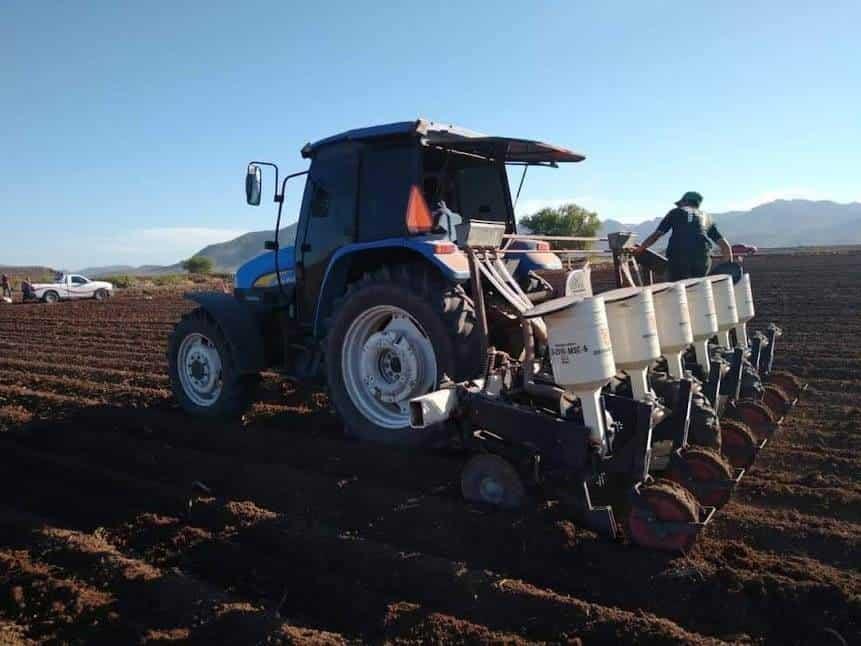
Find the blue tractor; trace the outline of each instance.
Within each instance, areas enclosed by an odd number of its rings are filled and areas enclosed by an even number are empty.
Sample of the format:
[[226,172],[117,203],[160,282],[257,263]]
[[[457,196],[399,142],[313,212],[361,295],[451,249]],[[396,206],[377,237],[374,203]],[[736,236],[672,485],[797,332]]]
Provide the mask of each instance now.
[[[347,131],[303,147],[310,169],[279,179],[275,164],[252,161],[246,179],[247,202],[259,206],[262,195],[262,167],[274,168],[277,215],[274,238],[264,252],[238,269],[234,294],[196,293],[187,296],[199,305],[176,325],[168,345],[169,376],[177,401],[191,414],[221,418],[241,416],[253,401],[262,370],[276,370],[291,378],[323,384],[349,435],[394,445],[459,447],[471,456],[462,471],[461,490],[466,500],[503,507],[519,507],[533,490],[567,501],[588,525],[615,537],[617,516],[623,516],[628,537],[637,544],[665,550],[687,549],[728,496],[763,443],[741,424],[739,465],[721,456],[721,432],[715,410],[725,372],[728,402],[760,414],[770,429],[774,421],[759,401],[739,402],[744,354],[760,365],[759,347],[736,342],[733,363],[715,362],[714,378],[698,388],[689,372],[654,376],[652,385],[634,398],[633,380],[614,365],[604,295],[593,297],[587,268],[566,269],[546,241],[517,234],[507,167],[551,166],[585,159],[581,154],[537,141],[488,136],[449,125],[419,120]],[[617,286],[640,285],[609,296],[626,302],[654,282],[648,262],[632,258],[628,233],[608,235],[616,267]],[[279,235],[287,181],[306,176],[294,245],[281,245]],[[633,342],[657,336],[653,309],[644,306]],[[628,304],[618,307],[616,322],[636,318],[635,309]]]
[[[445,380],[458,382],[481,374],[487,352],[479,338],[467,256],[457,247],[456,226],[474,219],[501,224],[509,235],[517,232],[506,166],[548,166],[584,160],[581,154],[536,141],[484,135],[446,124],[417,120],[352,130],[306,145],[300,154],[311,162],[308,170],[279,179],[277,166],[264,162],[250,163],[246,180],[247,202],[258,206],[262,195],[261,166],[275,169],[276,238],[266,243],[266,252],[243,265],[236,274],[235,294],[196,293],[188,296],[200,305],[177,325],[168,344],[169,375],[176,398],[189,413],[222,418],[240,416],[253,401],[261,370],[274,370],[305,380],[320,378],[350,435],[392,444],[429,444],[440,429],[411,430],[409,400],[436,389]],[[563,271],[558,255],[542,252],[535,241],[515,240],[521,251],[509,261],[509,269],[539,301],[553,295],[547,280],[535,282],[536,270]],[[287,181],[306,176],[295,244],[280,244],[281,213]],[[518,321],[489,306],[491,340],[498,348],[519,343]]]

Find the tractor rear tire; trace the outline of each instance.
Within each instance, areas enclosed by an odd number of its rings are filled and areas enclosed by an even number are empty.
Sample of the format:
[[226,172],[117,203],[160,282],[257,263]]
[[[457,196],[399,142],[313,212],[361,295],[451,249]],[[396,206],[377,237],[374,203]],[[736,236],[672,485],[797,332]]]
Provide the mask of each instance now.
[[483,364],[474,307],[462,287],[446,282],[426,264],[385,266],[349,285],[344,295],[333,304],[324,347],[326,374],[331,401],[343,420],[347,434],[358,439],[400,446],[425,446],[444,443],[448,438],[439,429],[411,429],[409,425],[408,399],[436,389],[444,378],[461,381],[480,375]]
[[[260,379],[259,375],[242,374],[238,372],[232,348],[220,328],[202,308],[198,308],[182,317],[169,337],[167,355],[170,382],[175,398],[186,412],[196,416],[225,419],[238,419],[245,413],[253,401]],[[207,367],[211,367],[212,380],[203,380]],[[200,359],[195,359],[194,341],[198,342]],[[195,378],[192,365],[197,360],[196,369],[203,372]]]

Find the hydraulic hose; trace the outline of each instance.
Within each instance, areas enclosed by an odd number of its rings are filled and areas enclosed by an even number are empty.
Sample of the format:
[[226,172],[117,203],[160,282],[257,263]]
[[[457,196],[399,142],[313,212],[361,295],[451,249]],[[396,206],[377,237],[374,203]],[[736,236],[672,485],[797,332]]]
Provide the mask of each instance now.
[[[485,258],[478,261],[478,265],[482,272],[506,300],[522,314],[533,305],[531,303],[525,304],[521,298],[509,287],[505,283],[505,279],[496,272],[491,261]],[[543,321],[537,320],[531,320],[530,324],[535,329],[536,335],[545,344],[548,336]],[[504,274],[508,274],[507,269]]]
[[[499,254],[493,251],[491,269],[495,267],[500,277],[506,279],[508,283],[516,295],[519,295],[521,301],[528,310],[534,305],[502,262]],[[546,325],[541,318],[533,318],[532,323],[537,337],[542,343],[546,343],[547,339],[547,332]]]

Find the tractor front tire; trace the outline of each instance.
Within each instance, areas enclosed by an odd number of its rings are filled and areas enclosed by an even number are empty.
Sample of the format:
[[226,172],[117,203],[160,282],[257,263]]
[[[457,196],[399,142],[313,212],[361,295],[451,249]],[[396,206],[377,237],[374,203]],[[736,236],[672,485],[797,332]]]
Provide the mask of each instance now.
[[236,419],[241,417],[252,403],[260,375],[241,374],[237,371],[233,350],[217,323],[200,307],[184,316],[174,329],[169,339],[167,355],[170,384],[176,399],[185,411],[196,416],[225,419]]
[[482,359],[474,308],[471,301],[460,286],[445,282],[433,269],[421,263],[383,267],[350,284],[342,298],[333,304],[325,345],[325,367],[331,401],[343,420],[347,434],[361,440],[404,446],[426,446],[444,442],[439,429],[410,429],[408,399],[435,390],[444,378],[459,381],[478,376],[481,371]]

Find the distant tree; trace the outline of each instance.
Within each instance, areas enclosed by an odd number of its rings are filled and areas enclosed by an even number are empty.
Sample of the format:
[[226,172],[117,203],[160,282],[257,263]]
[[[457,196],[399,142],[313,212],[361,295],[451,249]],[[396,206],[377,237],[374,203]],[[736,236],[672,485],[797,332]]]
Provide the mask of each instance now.
[[182,267],[190,273],[197,274],[209,274],[213,269],[214,265],[212,259],[205,256],[195,256],[182,262]]
[[[587,210],[573,203],[569,203],[556,208],[545,208],[529,216],[523,218],[519,221],[532,232],[537,235],[584,237],[595,237],[600,229],[600,220],[597,214]],[[561,241],[553,243],[553,246],[572,249],[581,248],[587,248],[586,243],[570,241],[566,242]]]

